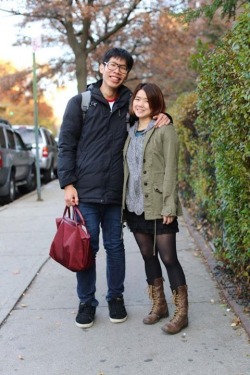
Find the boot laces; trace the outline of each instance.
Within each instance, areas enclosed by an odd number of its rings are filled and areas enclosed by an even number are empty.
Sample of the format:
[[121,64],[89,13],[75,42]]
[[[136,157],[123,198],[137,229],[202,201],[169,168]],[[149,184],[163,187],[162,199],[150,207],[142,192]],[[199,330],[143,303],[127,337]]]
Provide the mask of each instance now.
[[179,312],[178,300],[179,298],[177,297],[179,297],[175,290],[173,292],[173,302],[175,306],[175,311],[173,316],[171,320],[170,319],[171,323],[176,317],[176,316]]
[[158,294],[154,293],[154,286],[150,285],[148,287],[148,291],[149,297],[153,304],[150,312],[149,315],[152,314],[156,314],[157,316],[157,313],[159,310],[161,302],[160,301],[157,297],[157,295]]

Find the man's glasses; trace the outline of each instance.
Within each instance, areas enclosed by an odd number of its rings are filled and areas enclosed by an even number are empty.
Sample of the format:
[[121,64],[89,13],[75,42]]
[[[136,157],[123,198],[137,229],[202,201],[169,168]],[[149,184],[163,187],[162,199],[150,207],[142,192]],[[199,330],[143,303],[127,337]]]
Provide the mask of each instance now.
[[110,71],[114,71],[118,68],[120,73],[125,74],[127,74],[128,70],[127,66],[125,65],[121,65],[114,62],[104,62],[104,63]]

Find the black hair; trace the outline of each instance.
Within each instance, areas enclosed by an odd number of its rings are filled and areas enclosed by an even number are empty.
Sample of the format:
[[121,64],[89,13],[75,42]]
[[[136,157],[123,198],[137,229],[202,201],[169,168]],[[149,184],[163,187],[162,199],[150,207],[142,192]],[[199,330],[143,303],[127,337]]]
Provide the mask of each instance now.
[[113,57],[124,59],[126,62],[126,64],[129,72],[132,69],[134,62],[132,55],[126,50],[121,48],[113,48],[107,51],[106,52],[103,57],[103,63],[106,62],[107,62]]

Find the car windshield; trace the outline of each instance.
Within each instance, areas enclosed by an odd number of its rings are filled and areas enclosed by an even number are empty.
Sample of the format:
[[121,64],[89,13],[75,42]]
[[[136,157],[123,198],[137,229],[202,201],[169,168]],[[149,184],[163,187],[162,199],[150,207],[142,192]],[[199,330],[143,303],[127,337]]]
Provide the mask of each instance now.
[[[21,134],[24,141],[26,143],[34,144],[36,142],[35,137],[35,130],[33,129],[24,128],[20,127],[18,130]],[[42,142],[42,139],[40,134],[39,132],[38,141],[38,142]]]

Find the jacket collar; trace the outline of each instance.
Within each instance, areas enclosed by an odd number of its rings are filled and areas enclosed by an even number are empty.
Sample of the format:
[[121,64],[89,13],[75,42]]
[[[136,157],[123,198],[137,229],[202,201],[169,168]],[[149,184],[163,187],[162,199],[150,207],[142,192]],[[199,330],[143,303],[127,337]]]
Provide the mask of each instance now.
[[[127,128],[129,134],[131,138],[135,137],[135,134],[138,128],[138,122],[137,120],[133,126],[127,125],[128,126],[128,130]],[[147,133],[149,131],[154,128],[155,120],[151,120],[148,125],[146,129],[142,132],[143,135]]]
[[[131,91],[125,85],[121,85],[118,90],[118,98],[122,100],[129,100],[131,96]],[[100,93],[100,88],[102,84],[103,80],[101,79],[87,86],[87,90],[91,90],[94,93],[102,96],[101,91]]]

